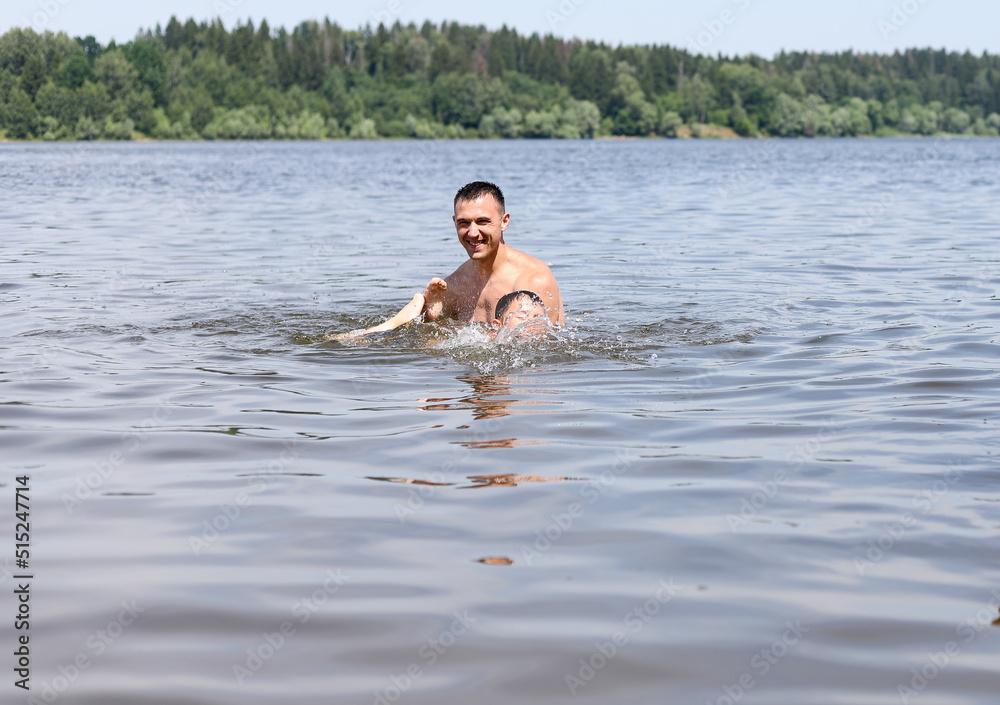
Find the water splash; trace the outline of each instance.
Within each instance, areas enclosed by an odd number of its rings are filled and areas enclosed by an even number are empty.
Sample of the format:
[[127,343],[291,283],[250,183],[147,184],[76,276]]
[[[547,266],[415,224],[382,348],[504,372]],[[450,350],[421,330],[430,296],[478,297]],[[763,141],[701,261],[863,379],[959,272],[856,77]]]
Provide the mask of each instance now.
[[[421,351],[429,355],[445,356],[484,375],[500,374],[516,370],[603,359],[626,365],[656,366],[664,354],[675,350],[732,343],[751,343],[763,329],[739,322],[700,321],[690,317],[678,316],[637,324],[624,322],[623,317],[583,312],[562,328],[533,329],[526,336],[524,330],[507,330],[495,333],[484,327],[448,321],[429,323],[415,322],[392,331],[370,334],[357,339],[330,342],[329,338],[341,331],[322,336],[298,336],[296,343],[320,343],[331,349],[367,347],[374,349],[407,352]],[[365,319],[339,320],[338,328],[354,329],[371,321]]]

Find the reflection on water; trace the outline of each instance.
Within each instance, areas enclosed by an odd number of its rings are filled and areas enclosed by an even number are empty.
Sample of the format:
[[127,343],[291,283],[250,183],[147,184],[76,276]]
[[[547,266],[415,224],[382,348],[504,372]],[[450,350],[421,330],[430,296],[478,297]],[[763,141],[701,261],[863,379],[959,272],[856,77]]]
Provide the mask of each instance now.
[[438,482],[409,478],[387,477],[378,477],[370,476],[366,479],[387,482],[422,485],[435,487],[459,485],[459,489],[464,489],[495,486],[516,486],[522,483],[541,483],[579,480],[579,478],[559,477],[545,477],[533,475],[515,474],[509,474],[479,475],[471,475],[466,478],[473,483],[469,485],[460,485],[456,482]]
[[[521,398],[525,392],[538,394],[544,397],[545,390],[518,389],[518,394],[512,394],[510,387],[512,379],[506,375],[459,375],[458,379],[472,387],[471,393],[456,398],[433,398],[421,399],[422,404],[419,408],[425,411],[450,411],[468,409],[472,411],[474,420],[479,420],[503,417],[511,414],[542,413],[542,411],[522,408],[534,405],[547,405],[552,403],[541,399],[532,400]],[[514,439],[510,439],[513,445],[518,442]]]
[[[890,140],[698,142],[366,143],[276,144],[164,144],[2,145],[0,226],[0,438],[8,471],[31,474],[33,507],[32,696],[51,703],[452,703],[756,703],[773,705],[912,702],[929,705],[994,703],[998,683],[1000,571],[989,553],[1000,529],[1000,326],[996,225],[1000,220],[1000,140],[944,141]],[[513,215],[506,239],[552,266],[567,306],[567,326],[547,340],[491,340],[483,331],[447,323],[417,324],[348,344],[325,337],[384,321],[429,280],[462,262],[448,210],[456,187],[478,177],[500,182]],[[123,602],[137,609],[131,624],[118,624]],[[410,180],[385,185],[404,163]]]
[[507,557],[499,556],[489,556],[477,559],[477,562],[489,565],[512,565],[515,561]]
[[480,440],[465,441],[467,442],[457,442],[464,446],[472,448],[511,448],[519,446],[538,445],[543,445],[545,441],[537,439],[522,440],[514,438],[504,438],[500,439]]
[[570,481],[577,478],[559,477],[545,477],[532,475],[516,474],[498,474],[494,475],[473,475],[468,478],[474,483],[466,487],[470,488],[494,486],[516,486],[521,483],[554,482]]

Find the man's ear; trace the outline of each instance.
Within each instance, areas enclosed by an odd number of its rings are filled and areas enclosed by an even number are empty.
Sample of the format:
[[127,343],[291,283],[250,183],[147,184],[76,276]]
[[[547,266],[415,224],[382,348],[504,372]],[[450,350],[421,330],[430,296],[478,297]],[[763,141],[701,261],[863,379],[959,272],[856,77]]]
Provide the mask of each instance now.
[[510,213],[505,213],[501,220],[501,230],[502,232],[506,230],[509,224],[510,217]]
[[499,328],[501,324],[501,323],[500,319],[493,318],[492,324],[491,324],[493,328]]

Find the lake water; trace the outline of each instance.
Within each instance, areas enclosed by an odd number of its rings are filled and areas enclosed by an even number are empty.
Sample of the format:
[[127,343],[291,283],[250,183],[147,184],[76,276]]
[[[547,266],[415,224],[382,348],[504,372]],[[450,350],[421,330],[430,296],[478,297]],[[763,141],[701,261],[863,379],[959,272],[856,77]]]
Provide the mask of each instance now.
[[[1000,140],[903,140],[76,144],[2,145],[0,157],[0,441],[3,453],[3,606],[14,615],[14,476],[31,477],[30,693],[13,687],[16,632],[8,616],[1,627],[4,702],[133,703],[504,703],[993,704],[1000,684],[1000,432],[1000,257]],[[323,337],[384,320],[434,275],[448,274],[465,258],[451,223],[451,200],[459,185],[481,177],[501,184],[512,216],[507,242],[550,263],[566,301],[567,325],[555,341],[493,344],[459,327],[419,324],[348,346]]]

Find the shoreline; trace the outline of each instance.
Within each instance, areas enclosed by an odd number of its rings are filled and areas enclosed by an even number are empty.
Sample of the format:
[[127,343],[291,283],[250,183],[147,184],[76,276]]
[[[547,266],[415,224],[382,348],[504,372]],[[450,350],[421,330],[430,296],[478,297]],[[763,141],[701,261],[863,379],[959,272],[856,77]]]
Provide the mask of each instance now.
[[930,135],[901,133],[877,135],[836,136],[826,135],[809,137],[803,136],[790,137],[773,135],[740,136],[730,128],[708,125],[702,125],[702,129],[709,128],[714,134],[693,135],[689,127],[685,126],[678,132],[685,132],[674,137],[666,137],[657,135],[643,136],[607,135],[590,138],[523,137],[508,139],[483,137],[446,139],[407,137],[379,137],[371,139],[333,138],[328,137],[310,138],[210,139],[202,137],[186,139],[162,139],[139,135],[126,140],[101,138],[90,140],[46,140],[41,138],[25,139],[13,139],[0,136],[0,144],[69,144],[92,143],[215,143],[256,142],[404,142],[511,142],[529,141],[548,142],[617,141],[745,141],[768,140],[804,141],[817,140],[872,140],[908,138],[917,139],[998,139],[993,135],[974,135],[947,133],[937,133]]

